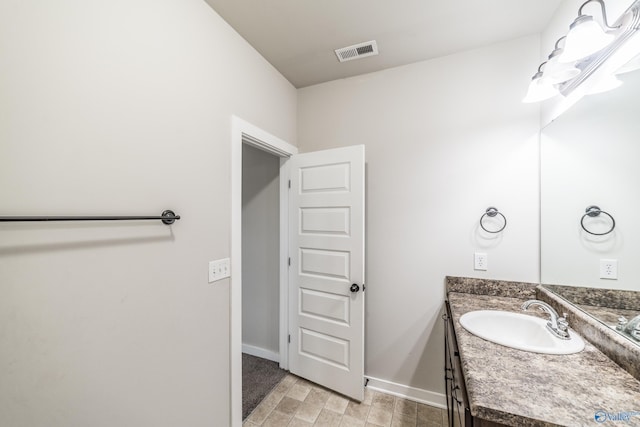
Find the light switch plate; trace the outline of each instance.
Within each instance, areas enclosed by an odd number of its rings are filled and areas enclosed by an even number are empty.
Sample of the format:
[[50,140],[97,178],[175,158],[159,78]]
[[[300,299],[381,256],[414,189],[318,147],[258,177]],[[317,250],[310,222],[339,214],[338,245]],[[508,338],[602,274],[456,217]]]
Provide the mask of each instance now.
[[224,259],[215,260],[209,262],[208,274],[209,280],[208,278],[209,283],[230,277],[230,261],[229,257]]

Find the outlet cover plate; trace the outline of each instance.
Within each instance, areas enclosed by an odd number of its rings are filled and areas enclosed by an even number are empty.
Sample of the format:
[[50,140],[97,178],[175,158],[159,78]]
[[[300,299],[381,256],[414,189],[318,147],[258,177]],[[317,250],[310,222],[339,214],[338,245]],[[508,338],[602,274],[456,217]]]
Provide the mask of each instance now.
[[613,280],[617,280],[618,272],[618,267],[617,263],[618,263],[617,259],[600,259],[600,278],[603,279]]
[[476,252],[475,254],[474,252],[474,270],[485,271],[488,269],[488,258],[486,253],[480,253]]

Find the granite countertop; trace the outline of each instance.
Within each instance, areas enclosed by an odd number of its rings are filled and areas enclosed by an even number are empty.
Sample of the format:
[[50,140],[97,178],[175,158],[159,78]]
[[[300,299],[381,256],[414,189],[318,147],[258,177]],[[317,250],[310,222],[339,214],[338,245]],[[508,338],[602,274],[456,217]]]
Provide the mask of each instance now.
[[493,295],[482,295],[449,291],[448,298],[451,308],[472,415],[481,419],[514,426],[569,426],[598,425],[595,419],[597,411],[604,411],[612,415],[631,413],[627,421],[604,421],[604,425],[640,426],[640,382],[585,340],[586,345],[584,351],[570,355],[549,355],[532,353],[509,348],[484,340],[466,331],[459,323],[460,316],[468,311],[490,309],[521,312],[520,307],[524,300],[520,294],[518,298]]

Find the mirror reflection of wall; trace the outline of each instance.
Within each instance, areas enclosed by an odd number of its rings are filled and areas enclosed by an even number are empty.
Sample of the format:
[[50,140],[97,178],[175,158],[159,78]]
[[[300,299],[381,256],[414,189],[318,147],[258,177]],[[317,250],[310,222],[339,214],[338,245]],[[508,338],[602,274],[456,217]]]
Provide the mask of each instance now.
[[[624,86],[613,91],[585,97],[571,109],[544,128],[541,134],[541,283],[640,291],[640,115],[640,71],[618,75]],[[596,205],[616,218],[616,226],[612,233],[602,236],[592,236],[581,229],[580,220],[589,205]],[[617,280],[600,279],[600,267],[602,259],[617,260]],[[595,218],[585,218],[585,224],[591,231],[604,232],[610,225],[609,219],[602,215]]]

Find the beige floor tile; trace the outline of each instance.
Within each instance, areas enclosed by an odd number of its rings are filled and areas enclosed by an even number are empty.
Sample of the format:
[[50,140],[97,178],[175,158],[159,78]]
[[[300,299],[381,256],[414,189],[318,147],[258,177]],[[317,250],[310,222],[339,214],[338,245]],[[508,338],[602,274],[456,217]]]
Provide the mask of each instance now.
[[359,403],[350,401],[345,411],[344,415],[363,420],[366,420],[371,406],[363,403]]
[[388,410],[381,406],[377,406],[373,405],[369,413],[367,418],[367,422],[374,425],[386,427],[390,426],[392,418],[392,411]]
[[323,387],[315,383],[314,383],[302,378],[298,378],[296,384],[302,387],[307,387],[311,389],[314,388],[323,388]]
[[312,387],[310,385],[299,382],[296,382],[289,390],[286,395],[292,398],[300,401],[304,401],[307,396],[310,392]]
[[346,415],[344,415],[341,420],[340,427],[364,427],[365,425],[365,419],[361,418],[357,418]]
[[312,387],[309,393],[305,399],[305,403],[307,403],[318,406],[324,407],[328,399],[331,394],[327,391],[318,387]]
[[255,408],[247,418],[246,421],[260,425],[264,422],[271,412],[274,409],[268,406],[263,406],[262,403]]
[[313,423],[310,423],[306,421],[294,417],[289,424],[288,427],[313,427]]
[[281,391],[276,391],[274,390],[267,395],[259,405],[264,406],[271,409],[275,408],[280,402],[285,395],[285,393]]
[[348,405],[349,400],[336,394],[329,395],[329,397],[325,405],[325,409],[327,409],[342,415],[345,411]]
[[242,427],[366,427],[441,427],[446,425],[446,412],[440,409],[399,398],[369,389],[365,389],[363,403],[352,401],[313,383],[289,374],[275,387],[244,422]]
[[416,424],[416,427],[443,427],[448,425],[445,423],[433,421],[422,421],[418,420]]
[[397,397],[395,406],[394,413],[398,413],[403,415],[407,415],[416,418],[417,414],[417,403],[409,400],[398,398]]
[[280,427],[287,426],[291,420],[293,416],[286,414],[282,413],[278,411],[274,410],[269,415],[266,420],[262,423],[262,427]]
[[381,393],[376,393],[373,399],[372,406],[382,408],[387,411],[393,412],[395,405],[395,397],[393,396]]
[[289,415],[293,416],[296,412],[301,403],[300,401],[289,397],[285,396],[276,407],[275,410],[283,413]]
[[317,427],[339,427],[341,420],[342,416],[335,412],[331,411],[327,409],[322,409],[314,426]]
[[287,374],[281,381],[281,383],[285,386],[289,387],[296,383],[298,378],[291,374]]
[[372,404],[373,398],[376,393],[376,392],[368,388],[365,388],[363,404],[370,405]]
[[416,427],[417,423],[417,417],[415,416],[407,415],[395,412],[392,419],[391,427]]
[[273,392],[277,392],[282,394],[286,394],[292,386],[292,385],[281,381],[281,382],[276,385],[272,391]]
[[313,423],[315,422],[323,407],[305,401],[301,403],[294,417],[301,419],[305,421]]
[[417,406],[417,421],[421,422],[431,421],[430,422],[442,423],[443,419],[443,409],[437,408],[419,403]]

